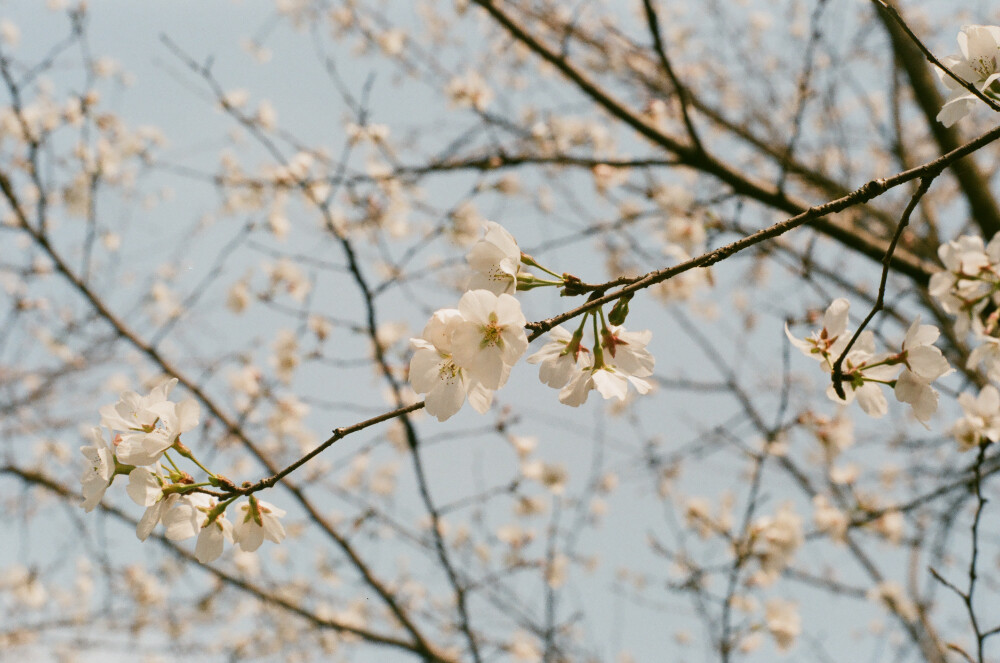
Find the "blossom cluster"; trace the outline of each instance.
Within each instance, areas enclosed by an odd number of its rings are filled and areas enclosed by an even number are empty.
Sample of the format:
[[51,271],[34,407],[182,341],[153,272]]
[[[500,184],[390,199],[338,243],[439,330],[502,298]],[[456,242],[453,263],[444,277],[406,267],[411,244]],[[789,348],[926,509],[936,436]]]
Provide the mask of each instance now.
[[[416,392],[425,395],[425,409],[441,422],[452,417],[467,399],[477,412],[483,413],[491,406],[494,392],[506,383],[511,370],[527,350],[526,320],[515,291],[549,286],[564,287],[580,281],[566,274],[560,275],[539,265],[532,257],[523,254],[513,236],[499,224],[486,222],[484,236],[471,247],[466,259],[473,272],[457,308],[440,309],[431,316],[420,337],[411,339],[410,382]],[[584,315],[575,334],[557,326],[550,331],[550,341],[526,361],[540,364],[540,381],[559,390],[559,401],[575,407],[585,402],[590,391],[595,389],[606,398],[625,399],[630,384],[643,395],[652,388],[646,378],[652,375],[654,360],[646,348],[652,332],[629,332],[620,324],[627,313],[627,299],[622,299],[611,313],[609,325],[601,309]],[[593,320],[593,351],[582,345],[588,320]],[[522,264],[537,267],[559,280],[541,278],[522,270]]]
[[[239,495],[219,501],[216,497],[196,490],[208,486],[230,485],[227,480],[206,470],[180,440],[182,434],[194,429],[199,424],[200,406],[191,398],[176,403],[167,398],[177,382],[175,378],[162,383],[145,396],[129,391],[122,394],[118,402],[101,408],[101,426],[91,430],[93,445],[80,448],[88,463],[81,478],[85,510],[92,511],[99,503],[117,475],[128,475],[127,495],[145,510],[135,530],[139,539],[145,540],[159,523],[163,524],[165,537],[176,542],[198,536],[194,555],[202,563],[213,561],[221,555],[226,541],[237,544],[245,551],[255,551],[265,539],[278,543],[284,539],[285,533],[279,520],[285,511],[252,496],[238,505],[239,517],[232,523],[226,518],[225,511]],[[190,460],[209,475],[207,482],[196,484],[189,474],[180,470],[169,454],[171,450]],[[113,435],[111,445],[105,437],[104,427]]]
[[[933,345],[941,333],[933,325],[921,325],[919,316],[908,329],[899,352],[876,353],[874,333],[864,330],[848,351],[852,334],[848,332],[849,302],[841,297],[830,304],[824,315],[822,328],[804,339],[796,338],[786,326],[785,331],[792,344],[808,357],[820,362],[827,372],[833,373],[836,363],[847,349],[841,367],[843,376],[844,400],[849,403],[855,399],[866,413],[876,418],[886,415],[888,404],[882,386],[892,387],[897,400],[910,405],[916,418],[925,425],[938,406],[938,393],[931,387],[931,383],[953,371],[940,350]],[[835,401],[842,401],[832,382],[827,391],[828,396]]]
[[629,332],[625,328],[601,321],[603,328],[600,332],[596,331],[599,315],[593,315],[595,341],[591,353],[582,343],[587,319],[586,315],[579,328],[572,334],[562,327],[555,327],[549,334],[551,340],[526,360],[540,365],[540,380],[549,386],[560,390],[558,398],[564,405],[579,406],[585,402],[591,390],[596,390],[606,399],[625,400],[630,383],[640,395],[648,393],[652,386],[645,378],[653,374],[654,358],[646,348],[652,336],[652,331]]
[[[944,269],[932,276],[928,290],[945,311],[955,317],[954,328],[956,333],[963,335],[971,333],[976,343],[965,364],[968,369],[984,369],[988,379],[993,382],[1000,381],[1000,233],[984,244],[982,237],[966,235],[941,245],[938,254]],[[969,393],[961,393],[958,400],[964,414],[952,427],[951,432],[962,450],[972,449],[980,444],[1000,441],[1000,393],[994,385],[986,384],[976,397]]]

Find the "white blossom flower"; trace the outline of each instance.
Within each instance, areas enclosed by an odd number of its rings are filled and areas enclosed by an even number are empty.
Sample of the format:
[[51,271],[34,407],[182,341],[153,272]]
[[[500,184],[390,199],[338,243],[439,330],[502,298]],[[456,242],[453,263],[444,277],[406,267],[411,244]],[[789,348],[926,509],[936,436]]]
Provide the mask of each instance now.
[[225,541],[234,542],[233,526],[223,512],[210,524],[206,516],[202,523],[195,550],[195,556],[199,562],[205,564],[219,558],[223,552]]
[[592,375],[593,387],[606,399],[615,398],[622,402],[626,397],[629,383],[641,394],[649,393],[652,386],[649,382],[635,375],[629,373],[612,363],[605,361],[604,365],[594,370]]
[[940,337],[940,332],[934,325],[921,325],[919,315],[908,330],[903,342],[901,352],[907,370],[913,373],[916,378],[927,382],[931,382],[952,372],[951,367],[938,348],[932,345]]
[[[837,402],[849,403],[856,399],[864,411],[870,416],[878,419],[888,412],[888,403],[879,383],[889,382],[894,378],[898,367],[883,363],[890,355],[875,355],[874,335],[869,331],[864,331],[859,337],[843,362],[843,372],[845,376],[855,375],[856,379],[844,383],[845,397],[842,401],[831,383],[827,389],[828,398]],[[830,370],[835,359],[829,359]]]
[[166,538],[176,541],[185,540],[199,534],[207,512],[213,506],[213,499],[208,495],[197,493],[182,495],[173,501],[169,509],[162,514],[161,521],[164,525]]
[[994,304],[1000,303],[998,288],[1000,284],[1000,233],[984,247],[982,237],[967,235],[941,245],[937,251],[946,270],[932,274],[928,290],[930,294],[938,300],[945,311],[956,316],[955,331],[959,334],[964,334],[974,328],[978,334],[984,325],[980,317],[992,298]]
[[474,272],[470,279],[468,286],[468,290],[483,289],[488,290],[497,295],[506,293],[510,294],[515,291],[517,283],[517,275],[520,269],[521,252],[515,239],[509,232],[497,223],[487,221],[485,225],[485,236],[474,244],[467,255],[467,262]]
[[137,525],[136,532],[138,538],[144,542],[159,522],[162,516],[178,498],[177,494],[164,495],[160,478],[147,468],[139,467],[129,473],[129,483],[126,489],[127,494],[139,505],[147,508]]
[[99,408],[102,419],[101,424],[113,431],[119,431],[123,432],[150,429],[156,421],[159,415],[148,408],[154,405],[166,401],[170,391],[179,381],[175,378],[161,383],[147,395],[143,396],[131,391],[127,391],[121,394],[120,399],[117,403]]
[[192,399],[187,399],[178,404],[171,401],[163,401],[148,407],[146,411],[157,416],[156,425],[148,426],[144,430],[130,431],[120,435],[115,454],[122,463],[137,466],[146,466],[155,463],[163,453],[174,444],[182,433],[192,430],[199,422],[200,408],[197,402]]
[[592,365],[590,361],[582,357],[576,364],[568,382],[561,388],[558,398],[560,402],[576,408],[586,402],[590,391],[595,388]]
[[416,392],[425,394],[425,407],[429,414],[443,421],[454,415],[461,407],[467,397],[475,410],[483,414],[492,403],[492,392],[470,378],[467,371],[457,366],[452,356],[452,338],[458,326],[464,319],[458,309],[441,309],[433,314],[425,328],[422,337],[410,339],[415,352],[410,363],[410,382]]
[[[1000,55],[1000,27],[971,25],[963,27],[957,38],[961,54],[942,58],[942,63],[953,73],[960,78],[972,84],[982,92],[987,92],[1000,77],[998,62]],[[936,69],[936,73],[951,94],[936,118],[945,126],[949,127],[969,113],[980,100],[946,73]]]
[[904,370],[896,381],[894,392],[898,401],[911,405],[915,417],[926,427],[929,419],[937,410],[938,404],[938,393],[931,387],[929,383],[921,379],[914,373],[909,370]]
[[258,549],[265,539],[278,544],[287,536],[279,518],[286,516],[286,512],[265,501],[252,499],[238,505],[239,513],[233,528],[233,539],[239,544],[241,549],[247,552],[252,552]]
[[952,369],[940,350],[932,345],[940,335],[940,331],[932,325],[921,325],[919,315],[909,328],[903,343],[901,353],[905,368],[897,380],[894,389],[897,399],[901,402],[910,404],[917,419],[926,426],[926,422],[937,409],[938,403],[938,393],[930,387],[930,382],[950,373]]
[[549,331],[550,341],[525,360],[530,364],[539,364],[539,377],[542,382],[553,388],[561,389],[569,382],[576,372],[577,365],[582,353],[585,359],[589,351],[579,343],[583,335],[576,336],[561,326],[557,326]]
[[652,333],[649,329],[639,332],[629,332],[622,326],[609,325],[602,333],[601,345],[605,352],[605,356],[610,355],[611,361],[617,370],[640,379],[652,375],[655,360],[646,347],[651,339]]
[[1000,441],[1000,392],[992,385],[986,385],[980,391],[978,397],[973,397],[970,393],[966,392],[959,395],[958,401],[964,411],[964,417],[956,421],[951,431],[963,451],[975,448],[984,439],[994,442]]
[[966,367],[970,369],[975,369],[981,364],[985,364],[988,377],[992,380],[996,381],[1000,381],[1000,338],[993,336],[983,336],[979,338],[980,344],[975,347],[970,354],[967,361]]
[[488,389],[499,389],[506,380],[509,370],[525,352],[528,342],[524,329],[526,322],[518,300],[507,294],[496,295],[488,290],[471,290],[460,298],[458,309],[463,319],[457,323],[452,338],[452,354],[456,365],[466,371],[470,379],[481,384]]
[[471,107],[478,111],[484,111],[494,97],[494,93],[480,74],[474,70],[470,70],[463,75],[452,78],[447,86],[446,93],[450,100],[452,105],[456,107]]
[[849,301],[843,298],[838,298],[831,303],[824,315],[822,328],[805,339],[800,339],[794,336],[786,323],[785,332],[787,337],[794,347],[798,348],[804,355],[818,361],[823,362],[827,371],[832,371],[833,364],[843,351],[850,339],[850,335],[846,331],[849,314]]
[[92,438],[94,442],[93,446],[80,447],[80,451],[86,459],[87,465],[81,478],[83,495],[85,499],[83,506],[87,512],[92,511],[102,499],[114,476],[115,466],[113,454],[99,427],[94,427],[91,432]]
[[126,492],[138,505],[148,507],[156,503],[162,497],[162,482],[159,477],[147,468],[139,467],[132,470],[129,474],[129,481]]

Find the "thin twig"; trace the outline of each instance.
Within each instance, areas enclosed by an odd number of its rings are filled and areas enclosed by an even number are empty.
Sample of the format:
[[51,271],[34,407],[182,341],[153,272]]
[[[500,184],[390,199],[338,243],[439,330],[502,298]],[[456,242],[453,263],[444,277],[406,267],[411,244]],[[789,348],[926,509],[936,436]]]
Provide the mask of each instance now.
[[841,400],[846,400],[843,384],[844,378],[842,367],[844,361],[853,346],[869,323],[884,306],[884,298],[892,256],[903,231],[908,225],[911,214],[920,200],[929,188],[932,181],[941,171],[939,170],[923,177],[903,213],[883,260],[883,269],[875,303],[833,365],[832,378],[835,391]]

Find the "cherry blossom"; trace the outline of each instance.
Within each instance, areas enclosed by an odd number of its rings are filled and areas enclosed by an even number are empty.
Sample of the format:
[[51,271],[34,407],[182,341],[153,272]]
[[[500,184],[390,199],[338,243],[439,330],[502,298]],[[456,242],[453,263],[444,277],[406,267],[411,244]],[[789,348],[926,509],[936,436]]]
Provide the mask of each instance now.
[[171,540],[185,540],[199,534],[207,512],[213,505],[213,498],[207,495],[199,493],[182,495],[171,504],[169,509],[162,514],[161,521],[165,528],[165,537]]
[[221,514],[209,523],[207,517],[202,523],[195,550],[195,555],[199,562],[204,564],[213,561],[222,555],[225,541],[232,543],[234,540],[232,523],[226,518],[225,514]]
[[984,336],[980,338],[980,344],[975,347],[969,355],[966,366],[968,368],[973,369],[977,368],[980,364],[985,364],[985,368],[990,379],[996,381],[1000,381],[1000,338],[993,336]]
[[163,382],[155,388],[146,396],[141,396],[135,392],[129,391],[122,393],[117,403],[99,408],[102,419],[101,424],[113,431],[123,431],[145,430],[152,427],[160,415],[148,409],[154,405],[164,402],[172,388],[177,384],[178,380],[174,378]]
[[[948,56],[942,59],[943,64],[958,77],[972,84],[982,92],[989,94],[993,85],[1000,77],[998,62],[1000,55],[1000,27],[971,25],[963,27],[957,38],[961,54]],[[936,119],[948,128],[969,113],[980,100],[945,72],[940,70],[935,70],[938,76],[951,94]]]
[[595,388],[592,363],[583,358],[577,362],[569,379],[559,392],[558,398],[560,402],[573,407],[577,407],[585,403],[591,390]]
[[605,351],[605,361],[609,354],[612,362],[618,371],[639,378],[652,376],[655,359],[646,347],[652,337],[652,332],[648,330],[637,332],[629,332],[622,326],[609,325],[602,333],[601,344]]
[[[850,403],[856,399],[863,410],[873,418],[880,418],[888,412],[888,403],[880,385],[892,387],[898,401],[910,404],[917,420],[925,425],[938,406],[938,394],[929,384],[952,371],[939,349],[932,345],[940,335],[940,331],[932,325],[921,325],[919,316],[908,329],[899,353],[876,353],[875,340],[872,331],[863,331],[847,353],[841,365],[844,393],[842,399],[833,384],[828,385],[827,394],[832,401]],[[845,299],[837,299],[827,308],[822,329],[803,340],[793,336],[786,323],[785,331],[791,343],[807,356],[820,362],[825,370],[832,373],[837,361],[843,353],[852,334],[848,332],[849,302]]]
[[141,430],[122,433],[116,449],[116,454],[120,461],[129,465],[140,466],[150,465],[157,461],[164,452],[177,442],[181,434],[191,430],[199,424],[200,406],[192,399],[187,399],[178,404],[170,401],[164,401],[148,407],[146,412],[157,415],[156,423]]
[[[845,376],[852,376],[851,380],[844,384],[846,397],[842,400],[831,383],[827,389],[827,397],[837,402],[850,403],[856,399],[864,412],[875,418],[880,418],[888,412],[888,402],[879,384],[891,381],[896,375],[897,367],[885,363],[889,355],[876,355],[874,336],[871,332],[865,330],[859,337],[843,362],[843,371]],[[825,357],[830,371],[838,355]]]
[[822,328],[805,339],[799,339],[792,334],[786,323],[785,332],[790,342],[806,356],[817,361],[825,362],[827,370],[832,371],[833,362],[843,351],[849,341],[850,337],[846,332],[850,305],[847,299],[839,298],[831,303],[824,315]]
[[939,337],[940,331],[932,325],[921,325],[919,315],[909,329],[903,342],[901,354],[905,367],[897,380],[894,389],[897,399],[901,402],[910,404],[917,419],[925,425],[931,415],[938,409],[938,393],[929,386],[931,382],[952,372],[947,360],[943,356],[940,350],[932,345]]
[[497,295],[514,293],[521,260],[521,252],[514,237],[505,229],[497,223],[487,221],[485,225],[485,236],[475,243],[467,255],[467,261],[473,272],[468,285],[468,290],[483,289],[488,290]]
[[245,552],[252,552],[258,549],[265,539],[279,544],[286,536],[285,531],[279,519],[286,515],[285,511],[267,502],[252,497],[247,502],[243,502],[238,506],[239,514],[233,527],[233,539]]
[[573,378],[582,354],[584,361],[589,353],[587,349],[581,345],[582,335],[582,329],[574,334],[559,325],[549,331],[550,341],[544,345],[535,353],[529,356],[526,361],[532,364],[539,364],[539,377],[542,382],[553,388],[561,389]]
[[499,389],[506,380],[510,368],[514,365],[527,349],[528,343],[524,328],[526,321],[519,302],[512,296],[505,294],[498,295],[486,290],[471,290],[461,297],[458,308],[463,320],[458,322],[452,335],[452,354],[456,365],[466,371],[470,379],[481,384],[488,389]]
[[955,329],[960,334],[966,333],[972,328],[982,328],[979,316],[988,303],[991,297],[995,297],[1000,280],[1000,236],[996,236],[984,247],[982,237],[966,235],[941,245],[938,250],[938,255],[945,269],[932,275],[928,290],[930,294],[938,300],[945,311],[956,316]]
[[425,409],[442,422],[457,413],[467,397],[475,410],[482,413],[488,409],[492,401],[492,391],[471,380],[465,370],[457,366],[451,354],[452,338],[457,327],[464,319],[458,309],[441,309],[433,314],[424,330],[421,338],[412,338],[410,342],[415,351],[410,363],[410,382],[417,393],[425,394]]
[[147,508],[137,525],[136,532],[138,538],[144,541],[160,521],[162,516],[180,496],[176,494],[163,494],[163,478],[146,468],[140,467],[129,472],[129,482],[125,492],[139,505]]
[[958,400],[965,415],[955,423],[951,431],[963,451],[975,448],[984,439],[994,443],[1000,440],[1000,393],[994,385],[986,385],[980,391],[978,397],[973,397],[971,393],[966,392],[959,395]]
[[103,433],[99,427],[93,427],[91,433],[94,444],[90,446],[79,447],[81,452],[88,461],[81,479],[83,495],[85,499],[83,506],[87,512],[92,511],[102,499],[114,476],[115,464],[112,451],[105,439]]
[[785,652],[794,645],[796,638],[801,634],[801,618],[797,605],[793,602],[774,598],[767,601],[765,607],[765,619],[768,631],[774,639],[779,651]]

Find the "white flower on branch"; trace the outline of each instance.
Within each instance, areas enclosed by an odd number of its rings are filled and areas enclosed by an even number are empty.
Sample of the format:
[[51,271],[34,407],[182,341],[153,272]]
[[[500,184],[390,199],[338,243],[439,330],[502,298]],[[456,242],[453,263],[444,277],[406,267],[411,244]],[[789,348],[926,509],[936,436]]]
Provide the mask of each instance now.
[[224,514],[220,514],[214,521],[208,522],[204,515],[195,550],[195,555],[199,562],[204,564],[213,561],[221,556],[226,541],[233,543],[234,539],[232,523],[227,519]]
[[507,294],[496,295],[488,290],[471,290],[460,298],[458,309],[463,319],[456,324],[452,339],[452,353],[456,364],[466,372],[472,381],[481,383],[486,389],[499,389],[506,380],[510,369],[520,358],[528,347],[528,341],[524,328],[526,320],[518,300]]
[[825,362],[827,370],[832,370],[831,356],[835,360],[843,351],[850,339],[850,335],[846,333],[850,304],[847,299],[839,298],[831,303],[824,315],[822,328],[803,340],[798,338],[792,334],[787,324],[785,326],[785,333],[790,342],[806,356],[817,361]]
[[487,221],[485,225],[485,235],[474,244],[467,255],[467,261],[473,272],[468,285],[469,290],[484,289],[497,294],[511,294],[515,291],[517,283],[517,275],[520,269],[521,251],[514,237],[505,229],[497,223]]
[[162,516],[180,496],[176,494],[165,495],[163,491],[162,480],[158,475],[146,468],[140,467],[129,473],[129,483],[125,492],[139,505],[147,508],[137,525],[136,532],[138,538],[144,541],[160,521]]
[[166,538],[177,541],[184,540],[198,535],[206,514],[212,507],[213,498],[199,493],[183,495],[173,502],[168,510],[161,517],[161,521],[164,525]]
[[157,421],[141,430],[132,430],[121,433],[117,439],[116,455],[122,463],[137,466],[147,466],[156,462],[166,450],[179,440],[180,435],[193,429],[198,425],[200,416],[200,407],[194,399],[187,399],[178,404],[171,401],[163,401],[146,408],[149,413],[157,415]]
[[774,639],[778,650],[783,652],[790,649],[801,632],[801,618],[796,603],[775,598],[767,601],[765,605],[765,619],[768,631]]
[[1000,392],[992,385],[986,385],[981,390],[977,398],[967,392],[959,395],[958,400],[965,415],[955,423],[950,431],[963,451],[977,447],[982,441],[997,442],[1000,438]]
[[252,498],[240,504],[238,508],[239,514],[233,529],[233,539],[239,544],[241,549],[247,552],[252,552],[258,549],[265,539],[279,544],[287,535],[279,519],[286,515],[285,511],[267,502]]
[[758,558],[760,569],[753,579],[757,585],[771,585],[784,569],[789,566],[796,552],[803,544],[802,520],[790,504],[785,504],[772,516],[763,516],[754,521],[750,534],[750,541],[753,553]]
[[411,345],[415,351],[410,363],[410,382],[417,393],[425,394],[425,407],[428,413],[443,421],[457,413],[467,396],[476,412],[484,413],[492,403],[492,392],[469,378],[468,372],[458,366],[452,356],[452,339],[457,327],[464,319],[458,309],[441,309],[433,314],[426,326],[421,338],[411,338]]
[[[1000,27],[992,26],[969,25],[962,28],[957,38],[961,54],[948,56],[942,59],[942,63],[955,75],[973,85],[982,92],[988,94],[996,91],[991,89],[1000,78],[1000,68],[997,61],[1000,56]],[[948,128],[971,112],[977,103],[982,103],[976,96],[944,71],[935,69],[938,76],[949,91],[950,95],[936,119]]]
[[448,84],[446,93],[454,107],[470,107],[478,111],[484,111],[494,98],[494,93],[480,74],[474,70],[470,70],[463,75],[452,78]]
[[966,235],[941,245],[938,250],[938,255],[945,269],[932,275],[928,290],[930,294],[938,300],[945,311],[956,316],[955,329],[958,334],[965,334],[972,328],[979,330],[983,327],[980,315],[992,299],[995,303],[997,287],[1000,282],[1000,236],[996,236],[984,247],[982,237]]
[[83,506],[87,512],[92,511],[101,500],[114,475],[115,465],[113,453],[105,439],[102,430],[98,427],[94,427],[91,432],[94,445],[81,447],[80,450],[86,459],[87,464],[81,479],[83,495],[85,499]]
[[[869,331],[862,332],[844,357],[841,368],[844,397],[840,396],[832,383],[827,388],[827,397],[837,402],[850,403],[856,399],[865,412],[876,419],[884,416],[888,410],[888,403],[880,385],[892,386],[898,401],[911,405],[915,416],[924,425],[938,408],[938,394],[929,384],[952,371],[939,349],[932,345],[940,335],[939,329],[930,325],[921,325],[918,317],[908,330],[899,353],[876,353],[874,334]],[[825,312],[823,328],[803,340],[793,336],[786,323],[785,332],[792,344],[808,357],[820,361],[825,371],[832,373],[852,336],[847,330],[849,303],[846,299],[836,299]],[[902,373],[896,376],[901,365]]]
[[572,379],[577,370],[577,366],[583,355],[583,360],[588,367],[592,363],[586,359],[590,351],[581,345],[582,333],[573,334],[561,326],[557,326],[549,331],[550,341],[543,346],[535,353],[529,356],[526,361],[531,364],[539,364],[539,377],[542,382],[555,389],[561,389]]
[[931,382],[952,372],[951,367],[938,348],[932,345],[940,335],[940,331],[932,325],[921,325],[919,315],[909,329],[903,342],[901,354],[905,367],[895,384],[894,391],[898,401],[910,404],[917,419],[925,425],[938,406],[938,393],[929,386]]
[[142,430],[152,427],[160,415],[150,410],[151,406],[166,401],[170,390],[179,382],[176,378],[165,381],[152,390],[148,395],[142,396],[130,390],[122,393],[117,403],[100,408],[101,424],[113,431],[124,431]]

